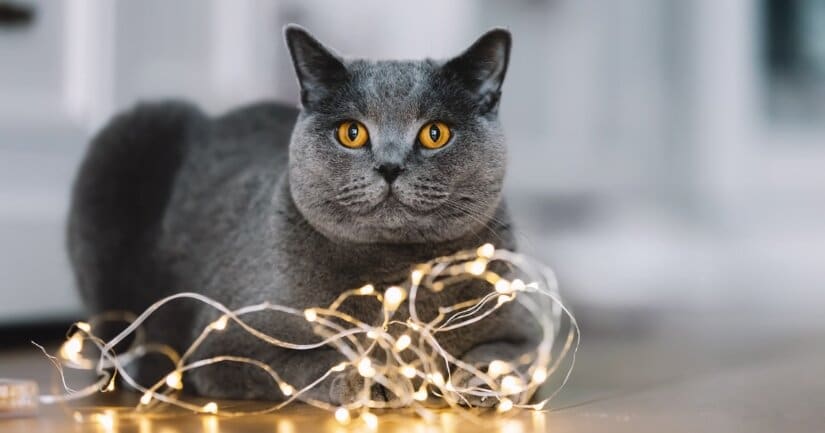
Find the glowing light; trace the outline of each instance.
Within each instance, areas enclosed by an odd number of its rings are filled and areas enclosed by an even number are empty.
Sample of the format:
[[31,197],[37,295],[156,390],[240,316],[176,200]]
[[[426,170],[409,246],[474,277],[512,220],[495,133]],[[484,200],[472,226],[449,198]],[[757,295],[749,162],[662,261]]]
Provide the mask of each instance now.
[[445,383],[444,377],[443,376],[440,372],[437,372],[430,375],[429,376],[430,381],[435,385],[439,387],[443,387]]
[[[329,306],[319,305],[302,310],[267,302],[240,307],[234,311],[206,296],[193,293],[181,293],[160,300],[141,315],[112,319],[113,315],[75,324],[76,331],[61,347],[58,362],[74,369],[96,370],[113,368],[127,386],[131,383],[127,364],[165,345],[163,341],[138,341],[123,358],[123,363],[111,349],[128,337],[134,337],[144,322],[154,311],[175,299],[194,299],[216,309],[221,315],[203,331],[223,331],[231,321],[238,323],[237,331],[246,331],[275,347],[287,347],[294,350],[313,350],[319,347],[316,341],[283,341],[247,324],[242,316],[251,313],[274,311],[313,323],[312,329],[330,348],[337,349],[345,361],[335,365],[309,389],[352,367],[361,377],[377,379],[362,381],[367,387],[379,382],[393,391],[391,401],[373,400],[369,389],[361,389],[345,407],[330,407],[327,403],[298,395],[306,390],[299,391],[281,379],[278,365],[251,358],[223,356],[194,360],[188,359],[205,339],[196,340],[182,355],[170,349],[161,351],[175,366],[162,380],[143,392],[139,405],[168,404],[206,414],[234,416],[253,411],[221,409],[216,402],[203,403],[187,402],[187,394],[171,393],[170,389],[183,389],[183,371],[228,361],[244,363],[261,368],[270,375],[284,396],[304,400],[310,405],[333,411],[338,423],[345,424],[358,417],[372,430],[378,429],[378,418],[369,410],[376,408],[409,405],[424,419],[438,419],[426,403],[429,398],[438,398],[458,412],[471,396],[477,396],[478,385],[459,387],[439,369],[448,365],[451,373],[470,373],[471,383],[490,383],[492,389],[485,389],[486,398],[494,399],[498,411],[504,412],[517,408],[542,408],[547,401],[528,406],[532,393],[553,374],[563,374],[562,386],[566,382],[572,363],[560,367],[560,362],[578,349],[578,326],[558,297],[552,272],[542,267],[523,266],[527,257],[486,244],[472,250],[463,251],[414,266],[403,286],[388,286],[379,298],[382,302],[377,311],[358,311],[358,315],[337,309],[350,297],[377,294],[372,283],[344,292]],[[434,339],[436,333],[476,323],[492,312],[485,304],[492,296],[499,305],[509,302],[518,302],[528,307],[527,320],[534,319],[543,330],[542,340],[515,360],[492,360],[483,374],[463,365]],[[467,282],[482,279],[490,284],[471,299],[452,305],[436,305],[439,314],[423,320],[414,310],[414,299],[433,299],[421,295],[419,291],[436,292],[458,288]],[[92,324],[102,320],[123,320],[131,325],[126,332],[108,342],[93,334]],[[66,396],[41,396],[41,402],[60,402],[115,388],[115,381],[108,377],[77,392],[67,391]],[[552,308],[531,309],[519,296],[526,291],[549,298]],[[93,344],[104,352],[87,360],[83,355]],[[563,345],[553,345],[560,328],[569,330]],[[394,313],[409,298],[411,310],[394,319]],[[278,433],[289,433],[293,426],[277,421]],[[367,321],[357,316],[375,312],[376,320]],[[81,420],[98,420],[97,415],[76,415]],[[529,373],[523,378],[514,372],[517,366]],[[269,407],[267,411],[280,409],[280,403]],[[496,269],[506,269],[507,274],[499,274]],[[170,388],[158,391],[164,383]],[[205,415],[204,420],[217,418]]]
[[510,411],[513,407],[513,403],[510,399],[506,398],[502,398],[499,403],[497,407],[497,411],[501,412],[505,412]]
[[502,378],[501,386],[501,390],[504,395],[510,395],[518,393],[523,390],[523,384],[520,378],[512,375],[508,375]]
[[489,364],[487,374],[493,378],[496,378],[504,374],[506,374],[512,371],[512,366],[508,363],[504,361],[500,360],[494,360]]
[[418,390],[414,392],[413,397],[414,400],[419,401],[423,401],[427,400],[428,396],[428,393],[425,387],[425,386],[422,385]]
[[538,366],[532,375],[532,379],[533,383],[537,384],[541,384],[545,382],[547,378],[547,369],[542,366]]
[[153,395],[151,391],[147,391],[141,397],[139,402],[143,405],[149,405],[153,397]]
[[211,327],[216,330],[220,331],[225,330],[226,327],[228,323],[228,318],[227,316],[223,316],[219,318],[219,319],[212,323]]
[[510,282],[505,279],[501,279],[497,281],[496,282],[494,286],[494,287],[496,291],[497,292],[501,294],[509,294],[513,292],[513,290]]
[[488,261],[485,259],[480,258],[470,262],[465,265],[466,271],[471,274],[477,276],[483,274],[486,269]]
[[404,300],[406,297],[406,292],[403,288],[396,286],[391,286],[385,291],[384,296],[384,304],[386,309],[390,311],[395,311]]
[[93,421],[102,426],[105,430],[110,431],[114,428],[114,421],[115,421],[113,413],[107,411],[103,413],[98,414],[94,414],[89,418]]
[[378,419],[376,415],[370,412],[365,412],[360,415],[362,420],[370,430],[376,430],[378,426]]
[[115,379],[113,376],[112,378],[108,383],[107,387],[105,389],[106,392],[111,392],[115,390]]
[[283,395],[288,397],[290,396],[294,393],[295,389],[290,385],[286,383],[280,383],[279,387]]
[[358,371],[361,376],[368,378],[375,376],[376,372],[374,368],[370,359],[365,357],[360,360],[357,366]]
[[411,282],[414,286],[416,286],[420,285],[424,275],[424,271],[417,269],[416,269],[411,272],[410,278]]
[[178,390],[183,388],[182,379],[182,374],[178,371],[174,371],[166,376],[165,382],[169,387],[174,389],[178,389]]
[[401,369],[401,373],[404,377],[412,379],[413,378],[417,376],[417,370],[413,367],[409,365],[404,365]]
[[350,422],[351,418],[349,410],[343,407],[339,407],[334,413],[334,418],[340,423],[344,425],[348,424]]
[[394,347],[396,351],[400,352],[404,350],[409,347],[412,341],[410,336],[406,334],[404,334],[399,337],[396,341]]
[[495,248],[491,243],[487,243],[477,248],[476,252],[477,256],[483,258],[488,259],[492,258],[495,252]]
[[63,344],[60,351],[63,358],[73,361],[77,361],[83,348],[83,336],[79,333],[74,333],[72,337]]
[[218,406],[216,402],[209,402],[201,408],[201,411],[205,413],[216,414],[218,411]]

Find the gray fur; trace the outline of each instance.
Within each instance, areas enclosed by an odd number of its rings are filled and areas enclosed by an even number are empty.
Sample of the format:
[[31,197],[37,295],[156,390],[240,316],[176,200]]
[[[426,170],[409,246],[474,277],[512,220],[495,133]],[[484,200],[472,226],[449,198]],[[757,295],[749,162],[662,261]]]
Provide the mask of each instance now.
[[[141,105],[117,117],[94,139],[75,183],[67,242],[80,291],[93,310],[125,309],[140,312],[153,301],[179,291],[202,292],[234,308],[265,301],[301,308],[330,304],[341,291],[371,282],[380,285],[401,282],[415,263],[487,242],[514,249],[508,216],[500,196],[505,164],[505,144],[496,112],[511,41],[505,30],[491,30],[463,54],[449,61],[376,61],[340,59],[297,26],[288,26],[285,33],[301,86],[302,108],[297,110],[274,103],[261,103],[212,119],[185,103],[171,102]],[[517,356],[534,342],[536,324],[522,323],[523,312],[515,304],[477,325],[442,335],[443,346],[473,363]],[[249,356],[265,361],[296,387],[302,387],[341,360],[335,350],[291,351],[266,347],[231,325],[226,331],[212,336],[196,357],[226,354]],[[187,375],[188,389],[211,397],[281,399],[280,391],[264,374],[245,366],[224,364]],[[149,336],[183,350],[216,316],[215,311],[184,301],[164,309],[148,325]],[[286,341],[305,342],[318,340],[305,322],[270,313],[249,316],[251,325]],[[315,389],[310,396],[337,403],[350,401],[361,380],[357,375],[347,372]],[[362,149],[344,148],[334,138],[335,126],[344,119],[356,119],[368,126],[371,142]],[[454,138],[442,149],[428,150],[417,144],[417,131],[429,120],[442,120],[451,126]],[[479,288],[471,284],[453,291],[422,296],[419,311],[423,316],[434,315],[438,305],[477,296]],[[375,320],[380,309],[373,301],[345,303],[344,310],[365,320]],[[404,167],[391,185],[375,169],[384,162]],[[157,379],[160,370],[151,362],[141,363],[138,373],[142,381]]]

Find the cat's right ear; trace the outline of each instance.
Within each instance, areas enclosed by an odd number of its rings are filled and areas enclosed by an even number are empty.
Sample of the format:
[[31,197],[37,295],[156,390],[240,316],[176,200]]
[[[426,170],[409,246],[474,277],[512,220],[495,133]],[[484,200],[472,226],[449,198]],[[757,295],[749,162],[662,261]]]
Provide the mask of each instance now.
[[305,107],[320,99],[331,89],[346,81],[348,73],[340,57],[327,48],[311,35],[302,27],[295,24],[289,24],[284,29],[284,36],[301,89],[301,100]]

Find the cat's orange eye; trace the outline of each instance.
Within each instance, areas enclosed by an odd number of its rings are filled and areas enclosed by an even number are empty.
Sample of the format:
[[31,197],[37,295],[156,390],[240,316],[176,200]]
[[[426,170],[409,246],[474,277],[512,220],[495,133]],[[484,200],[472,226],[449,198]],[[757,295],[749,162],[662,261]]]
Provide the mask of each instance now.
[[418,137],[422,146],[428,149],[437,149],[443,147],[450,140],[451,132],[449,128],[445,123],[438,121],[433,121],[424,125],[420,131]]
[[337,129],[337,140],[344,146],[350,148],[358,148],[362,147],[367,143],[369,136],[367,129],[362,123],[354,120],[347,120],[340,124]]

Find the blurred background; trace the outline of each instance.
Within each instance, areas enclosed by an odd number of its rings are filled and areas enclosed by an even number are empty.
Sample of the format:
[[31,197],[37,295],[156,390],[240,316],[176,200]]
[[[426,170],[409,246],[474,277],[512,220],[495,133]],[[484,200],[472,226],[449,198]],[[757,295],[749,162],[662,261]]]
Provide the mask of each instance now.
[[272,98],[297,103],[298,89],[280,32],[284,23],[299,22],[345,55],[381,58],[447,57],[458,53],[490,26],[505,26],[514,33],[514,46],[500,113],[512,148],[507,192],[519,226],[521,247],[556,268],[565,294],[588,329],[652,329],[669,319],[695,325],[706,317],[747,318],[762,325],[811,326],[825,303],[825,0],[614,0],[420,1],[391,3],[384,1],[144,0],[139,2],[95,0],[0,0],[0,327],[82,317],[64,250],[64,223],[71,181],[89,139],[113,114],[142,100],[173,97],[191,99],[215,115],[247,102]]

